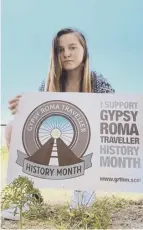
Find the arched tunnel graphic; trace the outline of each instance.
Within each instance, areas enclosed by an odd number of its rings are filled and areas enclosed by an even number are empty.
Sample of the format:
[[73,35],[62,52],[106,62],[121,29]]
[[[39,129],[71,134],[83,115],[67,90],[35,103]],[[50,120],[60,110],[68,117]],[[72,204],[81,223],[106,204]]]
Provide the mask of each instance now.
[[76,131],[71,121],[63,116],[58,115],[54,115],[47,118],[41,123],[38,129],[38,136],[37,140],[41,146],[33,155],[28,157],[27,160],[31,161],[38,164],[45,165],[52,165],[63,166],[76,164],[82,162],[82,160],[75,155],[72,151],[71,148],[72,144],[74,144],[76,136]]

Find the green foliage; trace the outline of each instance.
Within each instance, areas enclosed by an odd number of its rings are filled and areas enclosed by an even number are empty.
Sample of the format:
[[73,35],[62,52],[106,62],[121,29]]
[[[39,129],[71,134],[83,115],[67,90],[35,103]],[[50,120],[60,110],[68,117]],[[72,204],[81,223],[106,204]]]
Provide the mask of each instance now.
[[[97,198],[93,205],[90,207],[86,207],[80,206],[76,209],[71,209],[69,204],[67,205],[52,205],[43,202],[39,189],[35,188],[32,181],[25,177],[19,177],[13,181],[10,185],[6,186],[2,192],[2,207],[11,206],[12,204],[16,204],[20,211],[20,228],[22,229],[24,223],[27,223],[27,218],[30,227],[30,221],[35,221],[35,223],[42,223],[43,227],[45,224],[52,227],[58,229],[106,229],[110,226],[111,222],[111,214],[114,212],[119,210],[129,204],[130,201],[126,201],[125,199],[121,199],[114,196],[111,197]],[[22,209],[27,202],[29,205],[29,210],[25,212],[22,211]],[[16,207],[15,212],[16,214]]]
[[[2,191],[2,196],[1,205],[2,209],[9,207],[14,204],[16,205],[14,212],[15,215],[17,211],[17,207],[20,211],[20,226],[22,229],[22,218],[24,214],[23,212],[23,208],[25,204],[30,206],[38,203],[38,204],[42,201],[42,197],[40,193],[39,189],[38,189],[34,187],[34,183],[26,177],[19,176],[19,177],[14,180],[13,182],[6,186],[5,187]],[[38,198],[38,199],[36,198],[37,196]]]
[[43,224],[48,221],[48,225],[58,229],[96,229],[107,229],[111,223],[111,212],[116,209],[118,210],[119,209],[124,207],[128,204],[125,200],[121,199],[117,199],[116,197],[108,198],[104,197],[106,198],[97,199],[94,204],[90,207],[83,207],[79,206],[79,208],[75,209],[69,209],[69,206],[65,205],[50,205],[46,203],[42,203],[36,207],[32,206],[31,205],[30,210],[25,213],[25,218],[27,218],[30,220],[35,220],[39,219],[39,221],[42,220]]
[[7,147],[3,146],[0,150],[1,157],[2,163],[7,163],[8,159],[8,151]]
[[2,146],[0,150],[0,151],[2,154],[7,153],[8,153],[7,147],[6,146]]

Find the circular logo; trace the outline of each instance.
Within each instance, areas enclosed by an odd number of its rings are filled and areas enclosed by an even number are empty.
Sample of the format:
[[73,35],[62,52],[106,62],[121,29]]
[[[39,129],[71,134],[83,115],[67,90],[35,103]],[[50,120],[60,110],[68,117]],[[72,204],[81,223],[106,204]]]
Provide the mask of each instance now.
[[88,121],[84,113],[76,106],[66,101],[55,100],[53,101],[49,101],[42,104],[35,108],[28,117],[24,125],[22,136],[23,144],[25,150],[27,155],[31,156],[40,149],[48,143],[53,143],[53,147],[57,143],[59,143],[56,148],[56,152],[60,146],[65,146],[69,149],[79,158],[83,156],[88,147],[90,140],[90,126]]

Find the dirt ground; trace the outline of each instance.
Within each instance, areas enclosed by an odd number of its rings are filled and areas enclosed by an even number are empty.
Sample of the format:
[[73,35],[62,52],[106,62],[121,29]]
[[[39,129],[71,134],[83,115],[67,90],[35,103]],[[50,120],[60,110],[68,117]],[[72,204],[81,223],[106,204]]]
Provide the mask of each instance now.
[[131,204],[127,207],[125,209],[121,209],[121,210],[117,212],[112,214],[112,226],[111,224],[110,228],[115,229],[143,229],[143,200],[139,201],[138,200],[135,204]]
[[[129,206],[123,209],[120,209],[115,212],[112,213],[112,223],[109,227],[109,229],[143,229],[143,200],[141,200],[136,202],[130,203],[130,205]],[[30,221],[28,220],[24,227],[26,229],[47,229],[54,228],[54,226],[48,226],[48,222],[46,223],[45,221],[44,223],[37,221]],[[19,222],[16,221],[2,220],[2,223],[1,228],[4,229],[19,229]]]

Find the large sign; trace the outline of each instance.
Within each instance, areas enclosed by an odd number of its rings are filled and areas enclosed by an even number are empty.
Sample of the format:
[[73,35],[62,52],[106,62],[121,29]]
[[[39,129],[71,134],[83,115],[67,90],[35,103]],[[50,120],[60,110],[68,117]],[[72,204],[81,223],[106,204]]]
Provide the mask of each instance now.
[[8,184],[19,175],[24,175],[33,179],[36,186],[41,188],[46,187],[59,188],[63,186],[66,188],[87,190],[91,189],[103,191],[122,192],[126,191],[131,192],[143,192],[143,102],[143,95],[128,95],[106,94],[57,93],[56,93],[27,93],[22,98],[20,102],[19,109],[14,121],[10,151],[8,170]]

